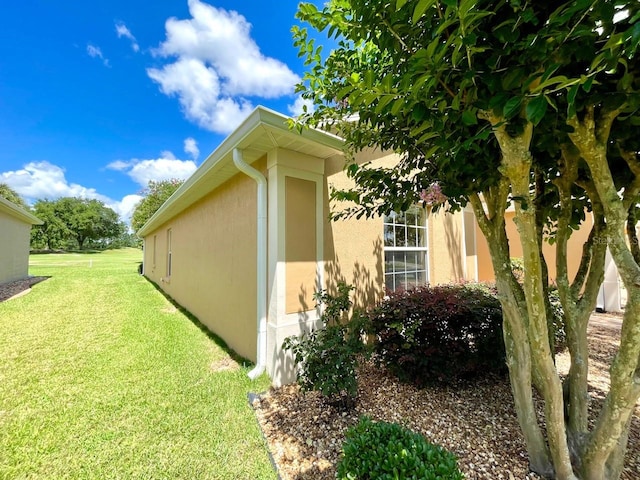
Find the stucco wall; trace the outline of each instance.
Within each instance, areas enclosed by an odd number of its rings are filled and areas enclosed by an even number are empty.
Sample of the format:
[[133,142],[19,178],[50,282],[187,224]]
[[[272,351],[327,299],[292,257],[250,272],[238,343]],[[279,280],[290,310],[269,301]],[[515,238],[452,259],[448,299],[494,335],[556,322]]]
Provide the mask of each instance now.
[[429,239],[430,284],[436,284],[456,282],[465,279],[464,250],[464,239],[461,212],[451,213],[440,212],[429,215],[429,229],[428,233]]
[[315,304],[313,296],[316,289],[316,271],[317,261],[316,238],[317,233],[316,224],[316,183],[305,179],[285,177],[285,221],[286,231],[285,235],[286,291],[286,314],[313,310]]
[[[578,230],[573,231],[568,243],[568,268],[569,278],[572,279],[576,273],[580,263],[582,252],[582,247],[584,243],[588,238],[593,222],[592,216],[587,214],[586,219]],[[478,260],[478,275],[480,281],[494,281],[494,274],[488,247],[486,240],[478,226],[476,229]],[[507,236],[509,241],[510,254],[512,258],[521,258],[523,254],[518,232],[514,220],[515,212],[510,211],[505,214]],[[556,246],[544,241],[543,248],[543,254],[547,263],[550,281],[554,281],[556,274]]]
[[[384,267],[383,220],[377,217],[370,219],[353,219],[328,222],[325,228],[325,265],[327,286],[331,289],[340,279],[356,286],[355,298],[358,305],[367,305],[379,299],[384,293]],[[463,279],[475,279],[476,251],[466,252],[465,237],[470,232],[465,232],[462,212],[450,213],[438,212],[427,215],[428,240],[429,284],[457,282]],[[353,184],[343,170],[345,158],[337,156],[326,162],[325,171],[327,182],[325,189],[325,209],[327,216],[332,209],[338,210],[345,207],[336,202],[330,203],[328,199],[330,187],[341,189],[347,188]],[[374,150],[368,150],[357,155],[356,160],[360,164],[371,161],[374,166],[392,167],[399,159],[396,154]]]
[[[256,361],[256,319],[257,315],[256,294],[256,228],[257,208],[256,199],[257,189],[255,181],[239,173],[207,196],[155,231],[145,237],[145,275],[160,286],[165,292],[193,314],[213,332],[222,337],[233,350],[252,361]],[[172,251],[172,275],[167,279],[167,229],[171,229]],[[266,169],[266,159],[261,159],[252,166],[265,173]],[[153,261],[154,235],[156,244],[155,267]]]
[[[341,280],[356,286],[354,297],[357,306],[365,306],[378,300],[384,293],[384,265],[383,222],[380,217],[369,219],[352,219],[327,222],[325,229],[325,268],[327,288],[331,289]],[[463,217],[461,211],[453,214],[440,212],[428,215],[428,244],[429,284],[446,283],[475,278],[475,256],[465,257]],[[325,187],[325,209],[327,217],[332,209],[337,210],[344,208],[342,204],[335,202],[329,203],[330,187],[341,189],[347,188],[353,184],[343,171],[344,157],[337,156],[325,161],[325,172],[327,183]],[[370,150],[360,153],[355,159],[360,164],[370,161],[376,166],[392,167],[399,159],[395,154],[376,150]]]
[[293,335],[298,336],[320,326],[319,313],[313,296],[321,284],[323,252],[322,234],[323,228],[322,194],[324,177],[324,159],[284,148],[279,148],[268,152],[269,214],[269,290],[269,310],[267,326],[267,370],[275,386],[295,381],[295,370],[291,352],[284,352],[281,347],[286,337]]
[[0,283],[8,282],[21,279],[28,276],[28,268],[31,225],[19,220],[12,216],[0,211]]
[[[324,208],[326,220],[324,230],[325,278],[326,289],[333,291],[340,280],[356,287],[353,296],[355,305],[359,307],[370,305],[384,295],[384,265],[383,222],[381,218],[361,219],[346,219],[335,221],[328,221],[331,211],[339,211],[346,206],[340,202],[329,202],[330,188],[342,189],[350,187],[352,183],[344,171],[345,159],[341,156],[335,156],[325,161],[325,180],[324,193],[325,203]],[[359,153],[357,157],[358,164],[372,161],[375,166],[393,166],[397,160],[397,155],[374,150]]]

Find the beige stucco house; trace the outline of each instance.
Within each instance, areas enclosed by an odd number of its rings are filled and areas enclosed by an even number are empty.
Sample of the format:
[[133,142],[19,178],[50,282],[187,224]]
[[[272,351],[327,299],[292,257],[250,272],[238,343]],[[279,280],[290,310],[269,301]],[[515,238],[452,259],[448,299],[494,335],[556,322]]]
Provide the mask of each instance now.
[[[419,207],[383,218],[330,221],[329,188],[348,186],[350,181],[344,171],[343,140],[331,134],[311,129],[300,132],[287,128],[287,117],[259,106],[207,159],[137,233],[144,238],[144,274],[228,343],[231,348],[257,365],[250,375],[254,376],[266,370],[276,385],[295,380],[291,359],[283,354],[281,347],[284,337],[306,331],[318,325],[319,317],[312,294],[320,288],[332,288],[340,279],[356,286],[355,302],[364,306],[384,295],[385,287],[392,289],[420,283],[443,283],[462,280],[490,280],[493,276],[486,245],[471,211],[431,215]],[[394,153],[369,151],[359,155],[355,161],[391,166],[399,159]]]
[[0,284],[22,279],[28,277],[29,254],[30,248],[30,231],[32,225],[41,225],[42,221],[20,207],[0,196]]

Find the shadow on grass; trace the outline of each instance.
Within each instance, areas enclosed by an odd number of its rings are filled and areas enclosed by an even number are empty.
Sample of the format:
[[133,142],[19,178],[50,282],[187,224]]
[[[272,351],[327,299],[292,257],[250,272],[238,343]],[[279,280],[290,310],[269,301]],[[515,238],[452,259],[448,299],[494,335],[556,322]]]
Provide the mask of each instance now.
[[194,315],[178,303],[155,283],[145,276],[142,277],[148,282],[160,293],[180,312],[184,315],[210,339],[235,361],[238,364],[246,368],[247,367],[251,368],[256,365],[249,360],[243,357],[230,348],[222,338],[210,330]]

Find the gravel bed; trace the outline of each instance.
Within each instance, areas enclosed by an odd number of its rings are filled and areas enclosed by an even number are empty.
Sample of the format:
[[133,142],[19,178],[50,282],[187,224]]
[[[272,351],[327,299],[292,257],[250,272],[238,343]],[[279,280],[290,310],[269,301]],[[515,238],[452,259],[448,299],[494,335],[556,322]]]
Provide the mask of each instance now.
[[[257,416],[282,480],[333,479],[346,429],[356,423],[360,415],[368,415],[374,419],[400,423],[422,434],[432,442],[443,446],[457,455],[460,467],[468,480],[485,479],[525,480],[542,478],[529,471],[526,453],[515,413],[510,387],[507,379],[491,377],[454,385],[419,389],[399,382],[392,375],[368,362],[359,370],[359,397],[354,411],[346,412],[327,405],[314,391],[303,396],[296,385],[286,386],[266,392],[253,401]],[[597,411],[608,387],[608,363],[616,351],[619,334],[619,319],[604,317],[603,323],[591,322],[590,338],[593,357],[591,361],[590,382],[593,410]],[[640,405],[632,420],[626,466],[622,476],[622,480],[637,480],[640,476]],[[568,353],[558,355],[557,363],[560,372],[567,372],[569,362]]]

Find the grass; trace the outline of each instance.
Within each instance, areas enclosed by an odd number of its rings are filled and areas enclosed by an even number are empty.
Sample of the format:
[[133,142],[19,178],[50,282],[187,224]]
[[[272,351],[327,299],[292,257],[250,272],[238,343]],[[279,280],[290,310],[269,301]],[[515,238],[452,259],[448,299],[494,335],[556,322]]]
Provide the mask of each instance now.
[[51,479],[275,479],[257,423],[247,401],[247,392],[264,390],[269,384],[265,377],[253,384],[247,377],[248,365],[235,370],[217,371],[211,365],[229,363],[229,353],[172,304],[136,271],[142,253],[134,248],[95,254],[57,254],[32,256],[30,274],[51,277],[33,287],[32,293],[0,304],[0,479],[44,478]]

